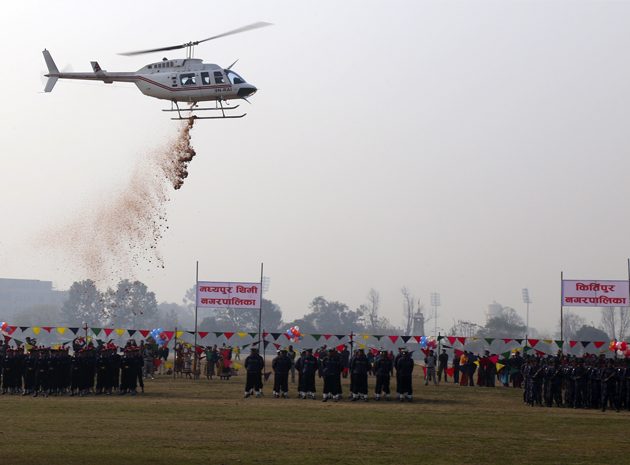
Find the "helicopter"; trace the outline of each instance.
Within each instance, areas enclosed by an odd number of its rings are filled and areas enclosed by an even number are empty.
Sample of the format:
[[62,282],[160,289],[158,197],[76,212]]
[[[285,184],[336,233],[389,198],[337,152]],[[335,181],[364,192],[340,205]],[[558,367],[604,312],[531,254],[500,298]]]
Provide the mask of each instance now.
[[[177,59],[164,58],[160,61],[148,64],[134,72],[108,72],[102,69],[96,61],[91,62],[92,72],[60,72],[47,49],[42,52],[48,69],[47,80],[44,91],[48,93],[52,91],[58,79],[66,79],[100,81],[109,84],[116,82],[133,82],[144,95],[171,102],[171,108],[161,110],[167,112],[177,112],[177,116],[171,120],[207,119],[243,118],[247,113],[237,115],[229,114],[230,110],[236,109],[239,105],[223,105],[230,100],[239,99],[249,102],[248,98],[257,92],[257,88],[249,83],[232,69],[238,60],[226,68],[215,64],[203,63],[202,59],[194,58],[194,47],[204,42],[272,25],[266,22],[257,22],[201,40],[188,42],[183,44],[152,49],[121,53],[124,56],[130,56],[182,49],[187,49],[187,58]],[[195,111],[220,111],[222,116],[196,116]],[[182,116],[178,102],[184,102],[190,106],[183,111],[190,111],[190,116]],[[215,107],[198,108],[198,102],[215,101]]]

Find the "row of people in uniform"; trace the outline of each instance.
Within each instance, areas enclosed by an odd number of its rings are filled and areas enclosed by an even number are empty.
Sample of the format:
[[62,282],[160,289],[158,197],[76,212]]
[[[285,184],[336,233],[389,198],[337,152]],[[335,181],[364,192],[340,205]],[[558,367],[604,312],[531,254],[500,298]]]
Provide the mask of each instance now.
[[8,344],[0,344],[0,376],[1,394],[16,394],[38,396],[60,395],[81,396],[92,394],[137,394],[138,384],[144,393],[143,373],[142,369],[144,364],[142,350],[134,340],[130,340],[123,349],[111,343],[100,343],[96,346],[91,342],[86,344],[82,337],[73,340],[72,355],[68,346],[51,348],[32,344],[13,347]]
[[[294,364],[298,377],[298,396],[303,399],[316,399],[316,377],[323,379],[323,390],[322,401],[339,401],[342,397],[342,388],[341,379],[346,368],[350,378],[350,400],[355,401],[359,400],[368,401],[368,375],[373,374],[376,378],[374,390],[374,400],[391,399],[391,380],[395,373],[397,400],[411,402],[413,398],[412,376],[414,368],[414,362],[409,351],[402,347],[396,356],[389,352],[383,350],[371,361],[363,349],[357,349],[346,365],[342,355],[334,347],[315,355],[312,349],[304,349]],[[245,360],[244,365],[246,372],[246,383],[244,397],[254,396],[258,397],[262,396],[263,378],[266,363],[255,348]],[[292,361],[286,350],[279,350],[272,362],[274,379],[272,392],[274,397],[288,397],[288,378],[292,365]]]
[[623,409],[630,410],[630,359],[614,359],[589,355],[578,358],[559,355],[552,357],[527,357],[522,366],[522,374],[524,381],[524,392],[523,399],[526,404],[551,407],[583,408],[600,409],[604,411],[609,408],[617,410]]

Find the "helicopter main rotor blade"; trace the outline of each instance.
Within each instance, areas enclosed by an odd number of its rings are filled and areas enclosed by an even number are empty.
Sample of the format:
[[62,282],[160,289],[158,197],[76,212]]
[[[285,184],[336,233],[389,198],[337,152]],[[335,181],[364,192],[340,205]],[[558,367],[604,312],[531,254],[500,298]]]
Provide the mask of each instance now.
[[179,45],[170,46],[151,49],[136,51],[121,53],[118,55],[128,56],[132,56],[157,52],[181,49],[197,45],[201,43],[219,38],[244,32],[272,25],[271,23],[263,22],[257,22],[220,34],[198,41],[193,41]]

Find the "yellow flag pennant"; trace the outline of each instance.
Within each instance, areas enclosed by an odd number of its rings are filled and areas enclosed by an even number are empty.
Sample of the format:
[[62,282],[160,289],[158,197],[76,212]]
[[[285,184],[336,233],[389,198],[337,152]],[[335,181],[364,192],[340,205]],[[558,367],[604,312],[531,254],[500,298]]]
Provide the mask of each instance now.
[[475,365],[479,366],[480,364],[478,360],[475,360],[474,363]]
[[362,337],[365,341],[366,340],[369,338],[369,335],[367,334],[363,334]]
[[31,328],[33,329],[32,330],[35,335],[39,335],[40,331],[41,333],[41,328],[36,326],[35,326]]
[[552,344],[554,341],[550,339],[544,339],[543,342],[548,344]]
[[241,338],[243,338],[247,336],[247,333],[245,332],[237,332],[238,336]]
[[125,329],[117,328],[116,327],[115,332],[120,336],[122,336],[126,331]]
[[64,334],[67,328],[63,327],[58,327],[56,328],[58,333],[62,335]]
[[176,337],[178,338],[182,338],[181,337],[184,333],[184,331],[177,331],[176,333]]
[[505,365],[498,362],[494,365],[496,366],[496,370],[499,371],[505,366]]

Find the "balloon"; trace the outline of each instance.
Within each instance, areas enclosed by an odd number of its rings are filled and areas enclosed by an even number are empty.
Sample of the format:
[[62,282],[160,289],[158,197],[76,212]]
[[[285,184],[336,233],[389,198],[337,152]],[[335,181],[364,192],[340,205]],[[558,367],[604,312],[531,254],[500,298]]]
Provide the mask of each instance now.
[[9,324],[5,322],[1,322],[0,325],[0,330],[5,331],[7,329],[8,325]]
[[626,341],[622,341],[621,343],[620,341],[620,346],[619,350],[623,351],[624,353],[627,350],[628,346],[627,342]]
[[616,341],[614,340],[612,340],[609,345],[609,350],[614,352],[616,349]]

